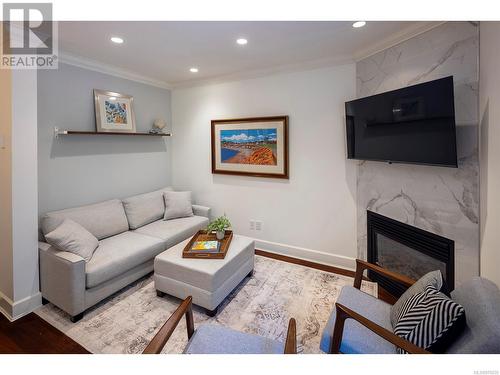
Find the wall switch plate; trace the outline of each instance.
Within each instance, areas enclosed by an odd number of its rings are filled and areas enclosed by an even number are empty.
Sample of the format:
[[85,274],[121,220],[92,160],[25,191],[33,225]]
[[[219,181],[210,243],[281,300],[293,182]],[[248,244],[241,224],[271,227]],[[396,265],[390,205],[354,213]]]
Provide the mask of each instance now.
[[263,221],[255,221],[255,230],[260,231],[262,230],[263,223],[261,222]]
[[253,220],[250,220],[250,230],[255,230],[255,220],[251,219]]

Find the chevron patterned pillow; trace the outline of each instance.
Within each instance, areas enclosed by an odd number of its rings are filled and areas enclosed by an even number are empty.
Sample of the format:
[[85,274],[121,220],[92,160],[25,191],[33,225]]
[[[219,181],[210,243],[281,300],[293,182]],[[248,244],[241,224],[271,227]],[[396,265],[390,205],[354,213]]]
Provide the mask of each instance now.
[[[434,353],[443,353],[460,333],[465,327],[466,320],[464,308],[439,291],[433,286],[429,284],[424,291],[416,294],[409,298],[404,304],[400,310],[394,332],[397,335],[411,342],[416,345]],[[398,348],[398,353],[407,353]]]

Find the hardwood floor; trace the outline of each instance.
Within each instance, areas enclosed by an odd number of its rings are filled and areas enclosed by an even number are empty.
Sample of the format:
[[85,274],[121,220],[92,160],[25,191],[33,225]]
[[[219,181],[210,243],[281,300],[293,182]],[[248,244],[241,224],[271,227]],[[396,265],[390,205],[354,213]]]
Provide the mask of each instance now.
[[33,313],[31,313],[11,323],[0,313],[0,354],[90,354],[87,350],[70,338]]
[[[0,354],[90,354],[86,349],[35,314],[32,313],[11,323],[4,316],[0,314]],[[305,266],[350,277],[354,277],[354,272],[352,271],[286,256],[276,254],[256,249],[255,254],[275,259]],[[379,298],[389,303],[394,303],[396,299],[386,291],[379,287]]]

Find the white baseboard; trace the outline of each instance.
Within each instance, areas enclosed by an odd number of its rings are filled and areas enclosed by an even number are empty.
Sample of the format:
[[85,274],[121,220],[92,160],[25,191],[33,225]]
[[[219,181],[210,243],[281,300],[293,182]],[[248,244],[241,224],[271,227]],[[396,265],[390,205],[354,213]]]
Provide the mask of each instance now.
[[16,320],[34,311],[34,310],[42,305],[42,296],[40,292],[37,292],[36,294],[27,297],[15,302],[0,292],[0,312],[11,322]]
[[294,246],[257,239],[255,239],[255,248],[261,250],[273,253],[323,264],[325,265],[337,267],[349,270],[355,270],[355,258],[334,254],[327,253],[316,250]]

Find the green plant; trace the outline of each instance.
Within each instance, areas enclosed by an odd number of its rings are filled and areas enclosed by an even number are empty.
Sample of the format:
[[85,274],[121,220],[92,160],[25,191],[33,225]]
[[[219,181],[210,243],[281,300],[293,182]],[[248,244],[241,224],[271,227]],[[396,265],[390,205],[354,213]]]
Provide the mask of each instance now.
[[207,232],[209,233],[213,231],[223,231],[231,227],[231,224],[229,220],[225,214],[224,215],[217,218],[210,222],[208,226],[207,227]]

